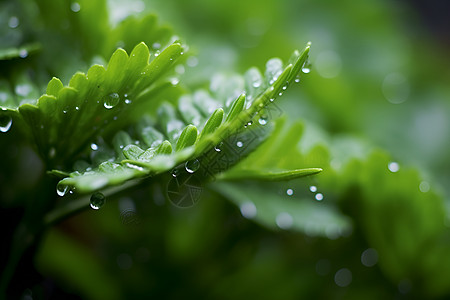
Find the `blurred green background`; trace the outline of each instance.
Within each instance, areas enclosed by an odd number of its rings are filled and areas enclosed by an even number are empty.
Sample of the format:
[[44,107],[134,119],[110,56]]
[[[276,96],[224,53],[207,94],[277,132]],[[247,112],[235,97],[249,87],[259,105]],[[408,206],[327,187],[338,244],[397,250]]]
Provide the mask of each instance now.
[[[368,0],[357,1],[247,0],[209,1],[204,0],[130,1],[110,0],[107,4],[110,24],[117,24],[130,15],[142,16],[150,12],[159,16],[160,23],[170,25],[175,33],[190,47],[190,54],[181,82],[191,89],[204,86],[218,72],[227,74],[242,73],[254,65],[263,70],[267,59],[276,56],[286,61],[294,49],[300,49],[311,40],[311,72],[302,77],[300,84],[291,87],[278,104],[289,125],[301,120],[295,129],[303,133],[294,156],[288,156],[284,164],[302,167],[323,167],[325,172],[311,178],[273,185],[242,181],[231,186],[213,181],[204,191],[200,203],[189,209],[174,208],[163,199],[164,188],[157,184],[110,198],[101,210],[85,212],[69,219],[48,232],[34,260],[33,283],[21,287],[23,299],[192,299],[381,299],[447,299],[450,295],[450,223],[448,217],[450,186],[450,83],[448,25],[442,12],[449,8],[444,2]],[[41,40],[43,49],[86,39],[85,45],[95,45],[88,40],[107,38],[88,34],[90,23],[80,24],[80,33],[58,30],[57,6],[49,1],[35,1],[48,9],[44,22],[51,23],[60,42],[43,35],[27,36],[27,31],[16,32],[35,3],[23,0],[21,5],[3,0],[1,16],[3,48]],[[28,149],[10,145],[19,143],[10,135],[2,140],[3,153],[11,155],[15,169],[1,168],[2,208],[4,217],[15,209],[14,199],[29,197],[42,166]],[[239,204],[246,197],[282,201],[287,188],[293,188],[295,196],[314,204],[303,226],[290,230],[277,222],[279,228],[246,218],[245,210],[230,203],[227,198]],[[49,72],[67,82],[73,72],[85,69],[95,58],[82,58],[88,52],[110,57],[111,49],[104,49],[75,49],[44,61]],[[332,206],[350,225],[342,232],[331,221],[319,235],[313,222],[324,214],[322,204]],[[325,199],[318,201],[310,189],[311,185],[317,187]],[[23,179],[31,165],[36,172]],[[101,18],[103,9],[90,17]],[[38,79],[43,85],[50,77]],[[12,16],[17,16],[18,26]]]

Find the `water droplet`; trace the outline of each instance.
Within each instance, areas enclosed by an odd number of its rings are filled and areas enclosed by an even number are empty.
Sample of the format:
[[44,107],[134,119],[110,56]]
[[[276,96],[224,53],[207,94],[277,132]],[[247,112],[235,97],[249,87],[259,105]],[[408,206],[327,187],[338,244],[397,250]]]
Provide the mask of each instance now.
[[[142,171],[143,173],[144,169],[145,168],[135,165],[136,164],[127,163],[126,162],[126,166],[130,168],[135,169],[139,171]],[[123,149],[123,146],[122,147]]]
[[372,267],[377,264],[378,260],[378,254],[376,250],[372,248],[368,248],[362,253],[361,258],[361,262],[364,266],[368,267]]
[[286,90],[287,88],[287,86],[283,86],[282,89],[282,90]]
[[80,108],[77,106],[75,108],[76,111],[79,111]]
[[284,94],[281,92],[280,91],[278,95],[281,96]]
[[274,98],[270,98],[269,100],[270,102],[274,102],[275,99]]
[[177,85],[179,83],[179,79],[178,78],[174,78],[171,80],[171,84],[173,85]]
[[179,170],[177,169],[173,169],[171,173],[172,177],[176,178],[179,174]]
[[67,194],[67,193],[69,189],[69,187],[67,185],[60,182],[61,183],[58,183],[56,188],[57,194],[58,196],[62,197]]
[[298,77],[296,77],[294,81],[296,82],[294,83],[299,83],[300,82],[300,78]]
[[97,149],[98,151],[98,145],[94,143],[93,142],[90,146],[92,150],[96,151]]
[[302,68],[302,72],[306,74],[310,73],[311,69],[311,65],[308,60],[304,63],[304,64]]
[[240,206],[240,211],[243,217],[250,219],[254,218],[257,214],[257,209],[253,202],[249,201],[244,201]]
[[317,192],[317,187],[313,185],[309,187],[309,190],[314,193]]
[[293,189],[290,188],[286,190],[286,194],[289,196],[292,196],[294,192]]
[[158,49],[154,54],[155,57],[159,56],[160,52]]
[[261,82],[257,81],[258,82],[255,82],[251,85],[255,88],[257,88],[261,86]]
[[389,172],[390,171],[394,173],[399,171],[400,167],[398,163],[396,162],[390,162],[388,165]]
[[324,197],[322,193],[318,193],[315,195],[315,199],[318,201],[322,201]]
[[423,193],[427,193],[430,189],[430,184],[426,181],[422,181],[419,185],[419,190]]
[[69,106],[67,106],[63,109],[63,113],[66,114],[67,114],[67,113],[69,110]]
[[71,10],[74,12],[79,12],[81,8],[80,4],[76,2],[73,2],[71,5]]
[[95,210],[97,210],[99,209],[105,204],[106,200],[105,196],[101,193],[100,192],[96,192],[90,196],[90,207]]
[[13,29],[18,27],[19,25],[19,20],[16,16],[12,16],[12,18],[11,16],[8,22],[8,26]]
[[19,56],[22,58],[26,58],[28,55],[28,51],[25,49],[21,49],[19,53]]
[[341,287],[345,287],[349,285],[352,281],[352,273],[349,269],[345,268],[341,268],[343,269],[338,270],[335,274],[334,280],[336,284],[337,285]]
[[8,132],[10,129],[12,125],[12,119],[11,117],[6,115],[2,115],[1,117],[0,115],[0,131],[3,132]]
[[266,117],[265,116],[261,116],[258,121],[259,124],[264,126],[265,125],[266,125],[268,121]]
[[192,174],[193,173],[197,171],[200,167],[200,163],[196,158],[195,160],[187,161],[185,165],[185,168],[187,172]]
[[130,104],[132,101],[129,99],[125,99],[124,102],[126,104]]
[[152,47],[155,49],[159,49],[161,46],[161,44],[157,42],[156,42],[152,44]]
[[119,97],[118,93],[110,93],[106,98],[104,102],[104,107],[108,109],[110,109],[114,107],[118,104],[120,100],[120,95]]
[[236,145],[237,147],[242,148],[243,146],[243,142],[239,141],[236,143]]
[[223,146],[223,142],[220,142],[219,144],[214,147],[214,149],[216,152],[220,152],[223,150],[221,149]]
[[293,224],[293,220],[292,216],[289,213],[285,212],[281,212],[283,213],[279,213],[276,218],[276,223],[279,228],[287,230],[287,229],[291,228]]

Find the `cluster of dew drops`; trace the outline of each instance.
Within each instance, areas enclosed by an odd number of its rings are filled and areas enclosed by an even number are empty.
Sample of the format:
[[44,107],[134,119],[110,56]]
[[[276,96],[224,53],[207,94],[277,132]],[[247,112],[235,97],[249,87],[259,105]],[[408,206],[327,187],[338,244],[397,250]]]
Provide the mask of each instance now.
[[[106,198],[103,193],[99,192],[96,192],[91,195],[90,200],[90,207],[95,210],[97,210],[101,208],[105,203],[106,202]],[[69,194],[73,194],[74,193],[74,189],[69,188],[69,186],[65,184],[61,183],[58,183],[56,190],[58,196],[62,197],[69,193]]]

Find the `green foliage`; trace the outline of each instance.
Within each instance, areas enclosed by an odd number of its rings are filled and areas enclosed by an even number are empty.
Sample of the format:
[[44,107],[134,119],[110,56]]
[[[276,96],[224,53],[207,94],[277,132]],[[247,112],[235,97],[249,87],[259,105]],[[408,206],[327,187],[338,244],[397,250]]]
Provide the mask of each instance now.
[[[393,297],[444,298],[449,296],[450,256],[447,206],[448,180],[448,104],[448,83],[421,74],[435,73],[433,65],[446,63],[439,51],[423,63],[423,48],[402,42],[411,37],[398,29],[397,20],[385,2],[302,3],[293,1],[264,1],[257,6],[244,0],[219,3],[198,0],[185,2],[79,0],[81,1],[21,0],[0,3],[0,135],[3,161],[0,177],[4,215],[21,216],[23,220],[4,221],[12,239],[5,242],[12,248],[5,260],[0,289],[4,294],[17,267],[17,275],[26,274],[18,262],[28,266],[26,250],[38,248],[34,266],[63,288],[91,299],[208,297],[257,298],[263,299],[336,298],[352,299]],[[194,208],[182,210],[169,205],[169,190],[174,187],[198,200]],[[145,9],[147,5],[184,30],[183,34],[196,49],[192,50]],[[299,43],[299,37],[312,38],[315,47],[309,58],[310,44],[301,52],[295,50],[287,62],[272,57],[261,69],[263,61],[275,53],[285,58]],[[346,286],[339,279],[340,270],[351,272],[350,281]],[[415,100],[393,105],[390,96],[400,96]],[[388,82],[391,74],[406,74],[403,81]],[[100,210],[97,201],[106,197],[108,202]]]

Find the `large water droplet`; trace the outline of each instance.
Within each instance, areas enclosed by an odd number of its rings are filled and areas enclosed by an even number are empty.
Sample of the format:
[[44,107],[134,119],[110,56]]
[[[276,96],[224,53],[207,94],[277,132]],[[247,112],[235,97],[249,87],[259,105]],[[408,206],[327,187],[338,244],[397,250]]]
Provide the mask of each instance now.
[[76,2],[74,2],[70,5],[72,6],[70,7],[73,12],[79,12],[81,8],[80,4]]
[[24,58],[26,58],[28,55],[28,51],[25,49],[21,49],[19,52],[19,57]]
[[266,116],[261,116],[258,121],[259,124],[264,126],[265,125],[266,125],[268,121]]
[[185,165],[185,168],[187,172],[192,174],[193,173],[197,171],[200,167],[200,163],[196,158],[195,160],[187,161]]
[[236,143],[236,145],[237,147],[242,148],[243,146],[243,142],[239,141]]
[[68,190],[69,192],[69,188],[66,184],[60,183],[58,183],[56,189],[58,196],[62,197],[67,194]]
[[303,66],[302,68],[302,72],[306,74],[309,73],[310,73],[311,69],[311,65],[309,61],[306,61]]
[[97,210],[99,209],[105,204],[106,200],[105,196],[101,193],[100,192],[96,192],[91,196],[90,201],[90,205],[92,209]]
[[0,118],[0,130],[1,132],[5,132],[9,131],[12,125],[12,118],[9,116],[5,115],[1,115]]
[[388,169],[392,172],[394,173],[399,171],[400,167],[398,163],[394,162],[390,162],[388,165]]
[[97,149],[98,151],[98,145],[94,143],[93,142],[90,146],[92,150],[96,151]]
[[240,205],[240,209],[241,213],[245,218],[250,219],[254,218],[255,217],[257,213],[257,209],[253,202],[250,201],[246,201]]
[[119,103],[120,99],[120,97],[118,93],[111,93],[105,98],[104,105],[105,108],[110,109],[114,107]]
[[315,195],[315,199],[318,201],[322,201],[324,197],[322,193],[318,193]]
[[290,188],[286,190],[286,194],[289,196],[292,196],[294,192],[293,189]]
[[315,192],[317,192],[317,187],[313,185],[309,187],[309,190],[314,193]]

